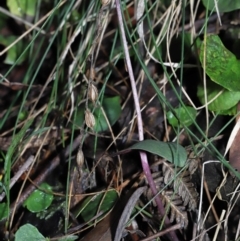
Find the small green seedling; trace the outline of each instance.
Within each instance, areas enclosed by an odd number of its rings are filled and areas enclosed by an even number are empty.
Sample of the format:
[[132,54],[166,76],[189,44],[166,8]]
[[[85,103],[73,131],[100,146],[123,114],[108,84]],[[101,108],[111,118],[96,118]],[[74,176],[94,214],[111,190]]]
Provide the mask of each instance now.
[[[40,186],[41,189],[38,189],[34,191],[33,192],[25,201],[23,205],[24,206],[30,211],[34,213],[42,211],[48,208],[51,204],[53,200],[52,188],[46,183],[42,183]],[[43,191],[44,190],[46,191]]]
[[[197,114],[197,112],[193,107],[187,106],[186,107],[182,107],[174,109],[175,113],[174,115],[172,111],[168,111],[166,115],[169,123],[170,124],[174,127],[182,127],[186,126],[186,127],[192,124],[196,118]],[[175,115],[176,113],[176,117]]]

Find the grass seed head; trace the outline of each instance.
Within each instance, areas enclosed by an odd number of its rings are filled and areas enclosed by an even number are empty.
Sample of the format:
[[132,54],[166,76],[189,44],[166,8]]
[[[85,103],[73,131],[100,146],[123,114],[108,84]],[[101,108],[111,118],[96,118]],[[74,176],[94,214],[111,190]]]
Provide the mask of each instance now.
[[79,168],[82,168],[84,163],[84,155],[82,150],[80,149],[79,149],[77,154],[76,161]]
[[108,5],[111,1],[112,0],[101,0],[102,5],[104,6]]
[[85,121],[88,128],[89,126],[90,130],[91,128],[92,130],[95,125],[95,118],[94,116],[89,109],[86,109],[85,114]]
[[88,91],[88,97],[91,101],[95,103],[98,98],[98,91],[96,87],[93,83],[90,83],[90,85]]

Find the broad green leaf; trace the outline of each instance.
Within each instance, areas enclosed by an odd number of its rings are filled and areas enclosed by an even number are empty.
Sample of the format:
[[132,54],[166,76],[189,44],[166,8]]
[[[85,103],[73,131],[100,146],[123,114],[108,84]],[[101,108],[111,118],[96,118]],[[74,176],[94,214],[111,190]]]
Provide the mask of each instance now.
[[[235,114],[237,110],[235,106],[236,106],[240,99],[240,92],[229,91],[218,85],[213,82],[209,82],[207,85],[207,99],[209,103],[212,99],[213,99],[218,95],[219,95],[216,99],[209,104],[208,105],[208,109],[211,111],[217,112],[220,114],[230,115]],[[197,95],[199,99],[202,104],[205,104],[204,89],[202,85],[199,85],[198,88]],[[220,95],[218,94],[222,91]],[[235,111],[235,112],[232,111],[236,110]]]
[[53,194],[51,194],[52,188],[46,183],[42,183],[40,186],[41,189],[46,190],[46,192],[43,191],[39,189],[33,191],[33,192],[25,201],[23,205],[24,206],[30,211],[33,212],[39,212],[44,210],[48,208],[51,204],[53,200]]
[[7,5],[10,11],[13,15],[16,15],[21,17],[25,15],[32,16],[32,17],[34,16],[36,12],[36,8],[37,6],[38,0],[7,0]]
[[[115,123],[121,115],[121,112],[120,97],[118,96],[114,97],[105,97],[103,98],[102,107],[105,112],[106,115],[111,126],[115,124]],[[95,124],[94,128],[93,128],[95,132],[99,132],[108,130],[108,125],[104,115],[102,111],[101,107],[95,107],[95,109],[93,103],[88,106],[91,112],[92,110],[94,115],[96,124]],[[77,110],[76,117],[73,124],[73,128],[78,129],[84,123],[85,109],[85,105],[80,105]]]
[[212,10],[216,11],[216,8],[215,4],[217,1],[217,7],[218,5],[219,12],[229,12],[235,10],[240,9],[240,1],[238,0],[206,0],[202,0],[203,4],[208,10],[212,11]]
[[106,192],[108,193],[99,193],[93,196],[89,197],[86,198],[81,204],[78,208],[78,213],[76,216],[80,214],[84,221],[87,222],[96,216],[98,212],[102,212],[103,216],[105,214],[113,208],[115,204],[118,199],[118,193],[114,190],[110,190]]
[[37,228],[30,224],[26,224],[22,226],[21,226],[17,231],[15,235],[15,241],[25,241],[29,240],[36,241],[45,241],[46,239],[38,230]]
[[7,207],[7,203],[0,203],[0,220],[2,220],[7,217],[8,213]]
[[192,124],[196,117],[197,113],[197,112],[193,107],[185,106],[187,107],[182,107],[174,109],[175,112],[177,116],[177,119],[175,116],[171,111],[168,111],[166,116],[169,123],[170,124],[174,127],[178,127],[178,126],[182,127],[184,124],[184,126],[188,126]]
[[145,140],[139,142],[128,148],[128,149],[133,150],[139,150],[146,151],[164,158],[168,161],[172,163],[176,166],[183,167],[185,164],[187,160],[187,153],[185,149],[180,145],[176,143],[170,142],[165,142],[153,140]]
[[[240,61],[236,59],[236,56],[227,49],[226,49],[221,40],[217,35],[208,35],[206,38],[206,46],[203,40],[200,50],[200,59],[202,66],[205,70],[207,74],[211,79],[211,80],[229,90],[234,91],[240,91]],[[204,53],[206,53],[206,65],[203,64],[204,58]]]

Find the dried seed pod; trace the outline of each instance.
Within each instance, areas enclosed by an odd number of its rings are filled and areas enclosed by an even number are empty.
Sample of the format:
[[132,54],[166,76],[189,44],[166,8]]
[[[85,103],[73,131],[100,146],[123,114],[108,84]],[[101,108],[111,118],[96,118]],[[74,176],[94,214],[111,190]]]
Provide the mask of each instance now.
[[95,118],[94,116],[89,109],[86,109],[85,114],[85,120],[87,127],[89,127],[91,130],[95,125]]
[[80,167],[80,170],[83,166],[84,162],[84,155],[82,150],[80,149],[79,149],[76,157],[76,161],[79,169]]
[[112,0],[101,0],[102,5],[104,6],[108,5],[111,1]]
[[94,68],[90,68],[90,77],[89,75],[90,79],[90,80],[94,80],[95,78],[95,72]]
[[98,91],[96,87],[93,83],[91,83],[89,84],[88,93],[88,97],[91,101],[95,103],[98,97]]

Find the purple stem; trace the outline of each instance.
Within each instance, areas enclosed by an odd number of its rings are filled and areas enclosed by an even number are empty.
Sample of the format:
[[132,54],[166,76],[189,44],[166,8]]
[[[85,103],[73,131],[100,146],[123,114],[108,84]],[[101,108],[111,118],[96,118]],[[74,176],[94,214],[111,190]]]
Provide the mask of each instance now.
[[[126,39],[122,15],[121,8],[119,0],[115,0],[120,30],[125,56],[127,66],[131,85],[137,116],[138,128],[139,139],[140,141],[144,140],[143,130],[143,126],[141,112],[138,98],[136,86],[135,84],[135,80],[132,67]],[[146,153],[144,152],[140,152],[141,161],[143,170],[148,182],[154,196],[158,193],[157,192],[156,186],[153,180],[149,166]],[[163,216],[165,213],[164,207],[159,197],[159,195],[158,194],[155,198],[158,207],[159,213]],[[174,231],[172,231],[168,234],[171,236],[171,240],[175,241],[179,241]],[[171,225],[169,220],[167,216],[166,215],[164,222],[166,227],[169,227]]]

